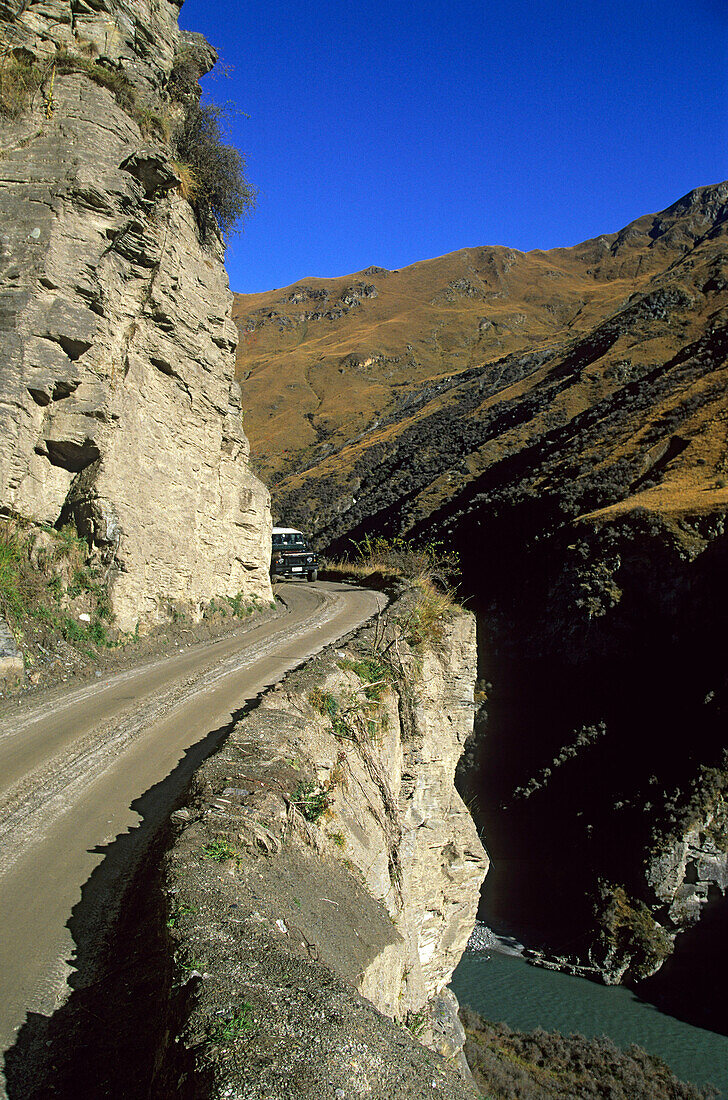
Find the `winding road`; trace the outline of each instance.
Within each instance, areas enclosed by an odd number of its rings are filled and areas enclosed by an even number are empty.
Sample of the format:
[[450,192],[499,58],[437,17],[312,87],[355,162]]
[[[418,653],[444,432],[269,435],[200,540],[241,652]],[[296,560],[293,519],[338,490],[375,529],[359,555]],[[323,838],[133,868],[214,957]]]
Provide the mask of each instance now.
[[117,899],[158,827],[167,816],[197,766],[216,747],[241,710],[263,690],[314,653],[356,628],[385,605],[382,594],[325,581],[316,585],[280,584],[277,616],[267,622],[249,625],[220,639],[188,647],[177,654],[57,694],[40,704],[30,700],[0,727],[0,1048],[7,1052],[29,1012],[49,1016],[65,1002],[74,968],[73,913],[90,879],[120,836],[130,841],[105,875],[97,875],[92,905],[101,940]]

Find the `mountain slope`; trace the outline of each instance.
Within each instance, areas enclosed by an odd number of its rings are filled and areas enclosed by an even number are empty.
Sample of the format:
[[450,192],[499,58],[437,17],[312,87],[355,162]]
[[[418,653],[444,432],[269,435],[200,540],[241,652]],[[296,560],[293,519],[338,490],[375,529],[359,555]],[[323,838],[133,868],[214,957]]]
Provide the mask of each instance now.
[[[253,451],[264,473],[276,479],[275,499],[280,514],[331,541],[377,515],[389,525],[388,510],[397,501],[395,527],[406,531],[505,458],[549,437],[548,447],[574,433],[565,450],[595,465],[637,462],[631,488],[659,463],[671,469],[660,499],[661,506],[684,504],[684,494],[709,490],[721,476],[723,316],[726,299],[726,227],[728,185],[697,189],[659,215],[646,215],[621,231],[572,248],[522,254],[503,248],[467,249],[393,273],[374,269],[340,280],[306,280],[287,290],[236,298],[233,314],[241,336],[237,364]],[[615,502],[592,492],[587,509]],[[650,424],[636,410],[650,404]]]

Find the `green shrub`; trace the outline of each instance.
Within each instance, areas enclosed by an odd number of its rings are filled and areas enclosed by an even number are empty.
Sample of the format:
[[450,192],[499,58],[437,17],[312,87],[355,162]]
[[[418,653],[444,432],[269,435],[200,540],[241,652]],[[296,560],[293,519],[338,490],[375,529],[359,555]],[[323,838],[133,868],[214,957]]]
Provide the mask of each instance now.
[[235,617],[241,619],[253,613],[253,607],[242,592],[232,597],[225,597],[232,610]]
[[20,622],[27,613],[26,594],[22,580],[21,565],[22,561],[20,543],[17,532],[7,523],[0,531],[0,609],[11,622]]
[[80,642],[86,639],[86,632],[81,624],[70,616],[63,616],[60,620],[60,630],[64,639],[70,642]]
[[[72,525],[65,525],[59,530],[49,527],[38,527],[17,518],[0,520],[0,611],[22,641],[28,663],[45,662],[61,638],[85,658],[96,660],[98,648],[114,646],[115,640],[109,632],[113,617],[109,594],[101,578],[101,566],[88,560],[88,547]],[[70,603],[80,597],[89,622],[80,621],[77,614],[79,607]]]
[[104,625],[100,620],[97,619],[92,622],[88,628],[88,637],[97,647],[108,647],[113,644]]
[[225,862],[232,859],[239,861],[239,854],[226,839],[216,839],[201,848],[203,856],[216,862]]
[[329,804],[329,792],[323,787],[310,781],[301,781],[292,795],[292,802],[307,821],[314,822],[323,814]]
[[600,888],[600,910],[599,917],[602,938],[606,944],[617,956],[620,961],[629,960],[629,970],[638,978],[648,977],[671,954],[673,947],[670,937],[656,921],[647,906],[640,900],[630,898],[623,887],[602,884]]
[[237,230],[241,221],[252,212],[256,201],[256,192],[246,178],[244,160],[240,152],[232,146],[223,143],[221,129],[229,114],[226,108],[212,103],[202,104],[192,101],[186,104],[183,120],[174,138],[176,154],[194,173],[197,189],[192,202],[203,233],[208,234],[215,222],[225,238]]
[[460,1014],[467,1033],[465,1055],[483,1096],[492,1100],[628,1100],[654,1100],[668,1097],[673,1100],[714,1100],[718,1093],[710,1086],[700,1087],[678,1081],[662,1060],[633,1044],[623,1052],[607,1037],[587,1039],[580,1035],[564,1036],[539,1029],[529,1033],[514,1031],[504,1024],[485,1021],[469,1008],[463,1007]]

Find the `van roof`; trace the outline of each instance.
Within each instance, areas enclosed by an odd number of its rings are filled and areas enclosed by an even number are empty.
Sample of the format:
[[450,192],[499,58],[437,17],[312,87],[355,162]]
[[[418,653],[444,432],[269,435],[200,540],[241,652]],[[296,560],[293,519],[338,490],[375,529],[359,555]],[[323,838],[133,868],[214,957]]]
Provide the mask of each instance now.
[[289,528],[283,527],[272,527],[272,534],[302,534],[301,530]]

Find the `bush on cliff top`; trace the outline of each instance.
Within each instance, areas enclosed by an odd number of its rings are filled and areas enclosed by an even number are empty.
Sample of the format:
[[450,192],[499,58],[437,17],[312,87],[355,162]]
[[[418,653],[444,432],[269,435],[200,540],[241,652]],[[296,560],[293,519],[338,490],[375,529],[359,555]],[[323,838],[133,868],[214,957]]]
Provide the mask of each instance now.
[[[183,193],[195,210],[203,235],[207,235],[216,224],[226,238],[238,231],[242,221],[255,207],[257,193],[247,179],[244,156],[235,148],[222,140],[222,129],[231,112],[226,107],[212,103],[201,104],[189,90],[192,85],[199,91],[194,60],[187,61],[183,81],[170,84],[172,95],[184,109],[173,136],[173,118],[171,109],[160,103],[155,108],[139,102],[135,87],[122,69],[106,66],[91,58],[60,50],[55,58],[44,66],[24,60],[9,52],[0,55],[0,115],[10,118],[18,117],[28,106],[36,92],[45,88],[44,97],[49,118],[56,107],[51,88],[55,73],[79,72],[111,91],[120,107],[137,122],[142,132],[172,143],[183,169]],[[180,87],[186,90],[180,99]]]
[[241,221],[252,212],[256,201],[256,192],[245,177],[245,161],[240,152],[232,146],[223,143],[221,129],[228,116],[226,108],[212,103],[202,104],[191,102],[186,105],[184,116],[174,140],[176,154],[192,171],[197,186],[191,202],[205,234],[212,228],[213,219],[227,238],[238,229]]
[[672,940],[654,918],[646,905],[641,900],[630,898],[622,886],[615,886],[601,883],[597,905],[601,939],[616,964],[628,962],[631,973],[640,979],[653,973],[672,952]]

